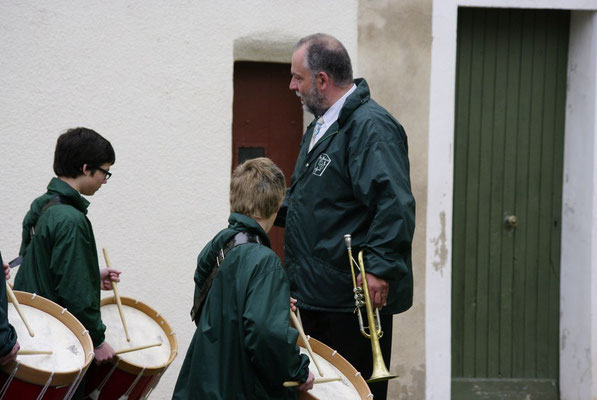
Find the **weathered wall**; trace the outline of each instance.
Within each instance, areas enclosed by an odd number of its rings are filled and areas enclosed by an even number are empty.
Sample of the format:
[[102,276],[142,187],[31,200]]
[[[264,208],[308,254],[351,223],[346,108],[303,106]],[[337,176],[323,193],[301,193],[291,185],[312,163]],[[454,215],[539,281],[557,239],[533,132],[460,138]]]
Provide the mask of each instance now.
[[415,284],[414,306],[408,311],[394,318],[394,329],[392,363],[389,370],[401,376],[390,383],[389,399],[423,399],[425,394],[425,337],[424,314],[425,284],[425,237],[427,193],[427,158],[430,66],[431,62],[431,20],[432,0],[376,1],[360,0],[359,5],[359,56],[358,60],[359,74],[367,79],[371,89],[372,97],[391,112],[403,125],[408,136],[412,186],[417,205],[416,228],[413,249],[413,264]]
[[179,336],[179,355],[151,397],[157,399],[169,398],[194,329],[189,318],[196,256],[207,241],[226,224],[231,156],[231,138],[234,58],[290,62],[292,46],[299,37],[318,31],[331,32],[344,42],[351,54],[357,55],[357,1],[307,1],[298,4],[265,0],[239,1],[108,1],[92,0],[83,2],[20,2],[4,1],[0,3],[0,148],[1,221],[0,249],[7,260],[17,255],[20,239],[20,223],[32,199],[44,192],[52,173],[53,152],[57,136],[67,128],[83,125],[94,129],[113,142],[117,160],[112,169],[114,176],[90,201],[89,217],[94,226],[98,248],[108,248],[113,265],[123,271],[120,294],[141,300],[161,312]]

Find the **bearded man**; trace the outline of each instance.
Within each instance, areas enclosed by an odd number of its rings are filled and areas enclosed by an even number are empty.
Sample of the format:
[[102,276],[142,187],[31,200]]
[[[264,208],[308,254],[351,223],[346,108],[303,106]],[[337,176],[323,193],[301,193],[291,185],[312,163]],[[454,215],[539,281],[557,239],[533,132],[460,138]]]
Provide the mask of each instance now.
[[[354,255],[362,250],[372,305],[380,310],[383,334],[380,343],[386,367],[390,365],[393,315],[407,310],[412,305],[413,287],[411,247],[415,223],[415,202],[411,191],[407,139],[404,129],[392,115],[370,98],[369,87],[364,79],[353,80],[350,57],[341,42],[328,34],[314,34],[301,39],[295,46],[292,58],[290,88],[301,98],[304,108],[315,116],[303,137],[299,154],[283,206],[278,215],[277,225],[285,227],[285,265],[291,284],[291,296],[298,300],[305,332],[335,349],[367,378],[372,374],[372,346],[360,333],[357,319],[353,314],[354,307],[353,286],[344,235],[351,234]],[[388,381],[369,385],[376,400],[386,399]],[[359,286],[362,277],[358,274]]]

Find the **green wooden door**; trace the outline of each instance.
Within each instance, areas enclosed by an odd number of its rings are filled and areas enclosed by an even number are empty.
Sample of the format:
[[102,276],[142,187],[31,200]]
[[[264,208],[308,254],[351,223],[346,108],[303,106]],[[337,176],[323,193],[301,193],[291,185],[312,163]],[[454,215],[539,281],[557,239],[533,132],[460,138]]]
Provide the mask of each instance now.
[[452,399],[557,399],[559,368],[559,317],[560,237],[563,149],[569,15],[567,11],[459,8],[458,29],[454,168],[452,311]]

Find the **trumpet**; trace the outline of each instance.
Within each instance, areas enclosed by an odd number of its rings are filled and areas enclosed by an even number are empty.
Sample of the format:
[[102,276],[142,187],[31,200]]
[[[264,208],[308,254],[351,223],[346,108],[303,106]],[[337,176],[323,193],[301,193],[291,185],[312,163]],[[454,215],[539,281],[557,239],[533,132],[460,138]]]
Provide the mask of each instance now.
[[[348,253],[351,270],[355,303],[355,312],[358,318],[361,334],[371,342],[373,361],[373,371],[371,377],[366,381],[370,383],[392,379],[398,377],[389,372],[385,365],[381,351],[379,340],[383,334],[378,308],[373,309],[368,287],[365,268],[363,260],[363,249],[358,253],[358,265],[352,256],[351,241],[351,234],[345,234],[344,238]],[[368,326],[364,327],[361,309],[363,305],[366,307]],[[355,271],[355,266],[359,269],[362,279],[362,287],[358,286]]]

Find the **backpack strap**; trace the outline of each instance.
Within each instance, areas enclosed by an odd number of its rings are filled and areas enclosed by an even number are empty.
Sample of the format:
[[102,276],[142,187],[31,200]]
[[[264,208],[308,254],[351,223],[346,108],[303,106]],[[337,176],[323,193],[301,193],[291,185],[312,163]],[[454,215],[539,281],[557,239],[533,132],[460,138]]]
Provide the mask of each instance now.
[[[40,218],[43,213],[49,208],[55,205],[64,204],[73,206],[71,200],[65,197],[58,195],[47,202],[42,208],[36,221],[35,225],[30,227],[30,235],[31,241],[35,235],[35,229]],[[24,259],[23,255],[19,255],[19,256],[9,262],[10,268],[14,268],[20,265]]]
[[193,306],[190,313],[192,321],[198,324],[203,306],[212,284],[221,264],[230,250],[240,245],[250,243],[256,243],[261,244],[261,241],[258,235],[252,232],[239,232],[226,243],[223,248],[219,250],[216,258],[216,262],[213,266],[209,275],[203,284],[197,296],[195,296]]
[[43,213],[49,208],[56,205],[62,204],[71,205],[72,207],[72,202],[67,198],[59,195],[49,200],[42,208],[40,212],[37,220],[35,226],[31,226],[31,237],[32,239],[35,234],[35,227],[36,227],[39,220]]

